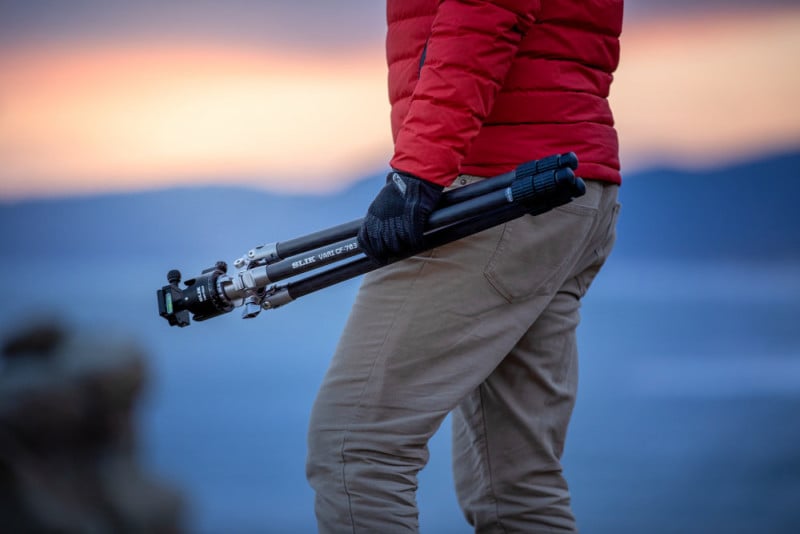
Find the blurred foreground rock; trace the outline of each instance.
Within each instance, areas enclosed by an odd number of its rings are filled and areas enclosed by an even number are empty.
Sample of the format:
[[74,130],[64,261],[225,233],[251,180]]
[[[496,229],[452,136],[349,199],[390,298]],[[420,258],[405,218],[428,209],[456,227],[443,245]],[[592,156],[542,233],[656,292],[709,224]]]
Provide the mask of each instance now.
[[54,324],[42,324],[12,338],[4,344],[0,369],[0,532],[117,533],[176,533],[181,531],[181,501],[177,493],[144,471],[137,461],[134,416],[136,403],[146,379],[144,357],[129,341],[82,333],[72,333]]

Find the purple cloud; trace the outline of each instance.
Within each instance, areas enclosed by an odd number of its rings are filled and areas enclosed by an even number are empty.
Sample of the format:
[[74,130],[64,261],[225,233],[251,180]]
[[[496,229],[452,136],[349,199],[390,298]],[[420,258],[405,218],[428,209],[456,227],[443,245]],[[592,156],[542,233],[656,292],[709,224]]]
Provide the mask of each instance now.
[[[374,0],[306,0],[299,2],[284,0],[141,0],[135,2],[108,2],[104,0],[36,0],[9,0],[0,2],[0,46],[57,43],[75,41],[103,42],[121,39],[146,42],[155,38],[182,41],[207,41],[302,49],[314,49],[382,42],[385,29],[385,3]],[[684,14],[713,11],[723,12],[745,7],[764,9],[769,7],[796,5],[795,0],[627,0],[626,7],[628,21],[671,13]]]

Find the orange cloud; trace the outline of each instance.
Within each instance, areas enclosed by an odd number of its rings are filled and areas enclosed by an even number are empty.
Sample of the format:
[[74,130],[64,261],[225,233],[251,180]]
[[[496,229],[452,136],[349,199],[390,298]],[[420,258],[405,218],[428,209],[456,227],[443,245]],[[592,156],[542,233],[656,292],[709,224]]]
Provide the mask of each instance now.
[[51,51],[35,51],[0,60],[0,68],[5,74],[0,95],[0,195],[9,196],[30,192],[141,188],[184,181],[233,179],[283,189],[332,188],[346,171],[374,170],[384,164],[389,155],[388,110],[382,52],[378,46],[368,53],[343,58],[291,57],[198,47],[178,49],[153,48]]
[[629,169],[662,162],[689,165],[711,165],[723,160],[749,157],[772,150],[800,147],[800,70],[796,65],[800,52],[800,8],[786,10],[743,12],[723,16],[711,14],[687,20],[677,19],[659,20],[624,28],[621,66],[616,76],[611,96],[621,140],[623,165]]

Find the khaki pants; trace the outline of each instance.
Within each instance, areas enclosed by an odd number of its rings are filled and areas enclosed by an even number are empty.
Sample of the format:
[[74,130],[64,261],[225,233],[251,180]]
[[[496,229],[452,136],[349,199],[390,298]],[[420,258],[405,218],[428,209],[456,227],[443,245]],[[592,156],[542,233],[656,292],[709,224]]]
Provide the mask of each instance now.
[[448,413],[453,413],[453,464],[457,495],[467,520],[480,532],[574,532],[576,528],[560,460],[577,389],[577,350],[575,337],[581,299],[614,245],[618,186],[588,181],[585,196],[541,216],[527,216],[366,275],[314,406],[310,422],[307,476],[316,494],[315,509],[321,533],[377,533],[416,532],[418,528],[416,501],[417,475],[428,460],[427,443]]

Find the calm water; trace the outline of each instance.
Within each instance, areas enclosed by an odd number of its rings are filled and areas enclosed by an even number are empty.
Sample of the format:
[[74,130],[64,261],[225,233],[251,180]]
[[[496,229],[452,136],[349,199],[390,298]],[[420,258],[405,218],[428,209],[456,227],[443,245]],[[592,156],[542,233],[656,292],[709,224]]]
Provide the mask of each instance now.
[[[585,301],[581,330],[581,388],[564,459],[579,522],[586,533],[791,533],[800,525],[800,345],[796,321],[800,314],[800,265],[777,264],[675,263],[640,262],[613,258]],[[171,329],[156,315],[154,289],[161,284],[164,265],[147,261],[125,262],[98,258],[94,261],[6,262],[0,273],[9,284],[0,303],[0,319],[7,330],[33,316],[55,314],[87,329],[101,324],[138,340],[151,360],[152,382],[140,414],[144,460],[183,490],[191,505],[190,525],[195,532],[314,532],[312,497],[304,478],[305,432],[309,409],[357,286],[352,281],[245,322],[231,315],[181,330]],[[431,443],[431,462],[421,475],[419,496],[422,530],[431,534],[470,532],[457,507],[449,470],[449,420]]]

